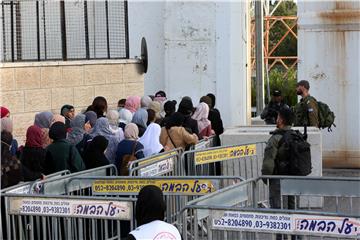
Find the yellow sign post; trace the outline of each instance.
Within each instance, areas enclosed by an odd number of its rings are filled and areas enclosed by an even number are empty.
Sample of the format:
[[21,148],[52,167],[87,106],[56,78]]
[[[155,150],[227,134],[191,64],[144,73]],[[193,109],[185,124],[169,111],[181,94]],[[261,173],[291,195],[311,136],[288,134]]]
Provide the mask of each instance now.
[[210,179],[120,179],[118,180],[95,180],[92,185],[92,190],[94,194],[114,194],[125,193],[129,194],[134,193],[138,193],[141,189],[143,187],[147,185],[154,185],[159,187],[165,193],[169,193],[189,195],[203,195],[212,192],[216,190],[213,183]]
[[256,155],[256,144],[250,144],[252,145],[248,145],[231,147],[216,149],[212,150],[195,152],[195,165],[199,165],[216,162],[227,160],[240,158],[245,157]]

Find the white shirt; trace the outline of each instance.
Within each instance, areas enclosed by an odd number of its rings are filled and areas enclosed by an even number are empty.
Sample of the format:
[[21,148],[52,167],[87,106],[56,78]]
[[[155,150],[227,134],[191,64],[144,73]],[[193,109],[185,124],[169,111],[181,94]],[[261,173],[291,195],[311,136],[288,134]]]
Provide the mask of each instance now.
[[179,232],[177,228],[174,226],[170,224],[163,221],[157,220],[148,223],[140,226],[134,230],[129,233],[134,236],[137,240],[181,240],[181,237]]

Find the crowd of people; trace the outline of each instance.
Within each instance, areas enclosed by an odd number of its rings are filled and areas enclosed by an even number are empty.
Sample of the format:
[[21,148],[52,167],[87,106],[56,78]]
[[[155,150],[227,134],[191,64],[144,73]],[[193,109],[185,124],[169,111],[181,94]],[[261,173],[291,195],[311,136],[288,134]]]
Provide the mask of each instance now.
[[49,174],[64,170],[75,172],[111,164],[116,164],[119,174],[126,175],[128,162],[133,160],[147,157],[177,148],[187,149],[200,140],[212,136],[216,136],[217,145],[221,145],[218,136],[223,133],[223,126],[219,110],[215,109],[215,97],[212,93],[202,97],[195,108],[191,97],[183,97],[179,104],[174,100],[168,100],[164,91],[159,91],[153,96],[131,96],[126,99],[119,100],[117,110],[108,109],[107,100],[101,96],[96,97],[87,109],[76,114],[75,108],[68,104],[64,105],[57,114],[47,111],[37,113],[34,118],[34,124],[27,128],[25,144],[20,146],[12,134],[13,130],[13,124],[10,110],[1,106],[1,189],[17,184],[21,181],[30,181],[42,178]]

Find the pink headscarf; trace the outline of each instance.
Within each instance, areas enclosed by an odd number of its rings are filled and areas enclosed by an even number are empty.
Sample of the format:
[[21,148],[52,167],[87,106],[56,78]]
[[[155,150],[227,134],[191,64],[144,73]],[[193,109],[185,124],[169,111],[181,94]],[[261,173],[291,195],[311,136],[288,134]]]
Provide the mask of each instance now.
[[138,96],[131,96],[127,98],[126,101],[125,105],[125,109],[128,109],[131,113],[135,113],[140,106],[140,104],[141,98]]
[[192,116],[193,119],[197,120],[198,124],[199,132],[208,127],[211,123],[208,119],[209,111],[209,107],[206,103],[202,102],[197,106],[196,110]]

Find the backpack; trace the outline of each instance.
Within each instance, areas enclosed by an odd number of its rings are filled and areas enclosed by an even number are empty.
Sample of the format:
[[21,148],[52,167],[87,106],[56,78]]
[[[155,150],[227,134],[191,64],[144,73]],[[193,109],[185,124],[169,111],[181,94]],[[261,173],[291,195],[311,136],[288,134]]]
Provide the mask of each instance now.
[[310,145],[305,139],[304,135],[297,130],[290,130],[279,133],[283,136],[279,142],[279,147],[283,147],[286,152],[286,157],[283,159],[279,159],[277,169],[279,175],[288,175],[301,176],[305,176],[311,173],[312,166],[311,162],[311,158]]
[[127,154],[123,156],[120,168],[120,176],[129,176],[129,168],[128,170],[129,165],[132,161],[137,160],[137,157],[135,156],[135,152],[137,144],[137,142],[136,141],[133,145],[132,153],[131,154]]
[[328,132],[331,132],[332,130],[331,128],[333,124],[335,128],[336,126],[334,123],[335,118],[335,114],[332,112],[327,104],[319,101],[317,101],[318,109],[319,124],[319,128],[325,129],[323,128],[328,128]]

